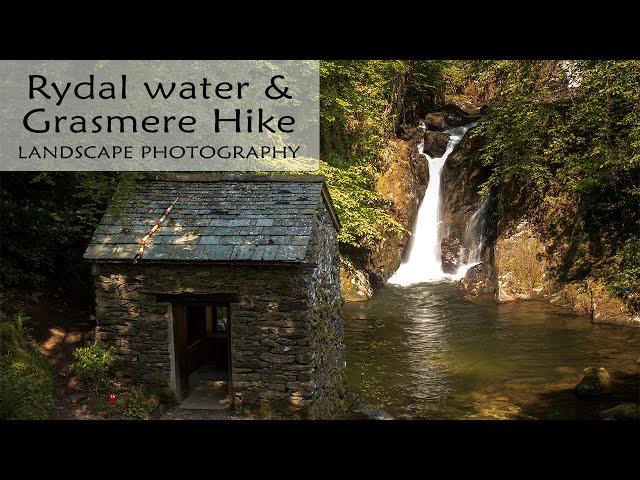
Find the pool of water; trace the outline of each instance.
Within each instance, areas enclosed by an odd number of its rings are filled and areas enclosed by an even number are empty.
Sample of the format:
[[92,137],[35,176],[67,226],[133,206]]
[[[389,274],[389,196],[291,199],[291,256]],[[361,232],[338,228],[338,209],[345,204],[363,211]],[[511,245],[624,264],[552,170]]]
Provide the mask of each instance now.
[[[623,402],[639,401],[640,328],[592,324],[588,318],[574,316],[566,311],[540,302],[521,302],[497,305],[489,299],[469,301],[450,282],[403,287],[385,286],[368,302],[345,304],[343,314],[344,321],[348,380],[350,388],[373,404],[388,411],[398,418],[461,419],[597,419],[601,411]],[[580,381],[583,369],[590,366],[604,366],[613,379],[613,393],[605,397],[578,399],[572,389]]]

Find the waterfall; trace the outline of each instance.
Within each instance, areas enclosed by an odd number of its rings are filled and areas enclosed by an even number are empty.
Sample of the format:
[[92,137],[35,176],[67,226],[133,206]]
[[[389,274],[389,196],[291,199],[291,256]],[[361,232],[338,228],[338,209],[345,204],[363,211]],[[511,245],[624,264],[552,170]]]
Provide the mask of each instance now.
[[419,152],[427,159],[429,168],[429,182],[423,199],[419,207],[409,255],[390,279],[388,283],[405,286],[417,283],[459,279],[463,277],[467,270],[472,266],[478,263],[482,247],[482,235],[477,233],[482,231],[483,205],[477,210],[471,218],[465,235],[471,243],[464,242],[469,247],[464,259],[465,261],[454,275],[448,274],[442,271],[439,231],[440,221],[439,215],[442,203],[441,192],[441,175],[444,164],[456,145],[460,142],[466,133],[475,123],[463,126],[452,128],[446,131],[451,135],[445,152],[440,158],[432,158],[427,154],[423,152],[423,141],[418,147]]
[[[466,266],[464,273],[472,266],[480,262],[482,257],[482,249],[484,245],[485,218],[485,213],[487,206],[489,197],[487,196],[482,198],[478,207],[472,215],[466,227],[463,241],[464,249],[462,258],[464,263],[461,268]],[[458,271],[455,276],[459,276],[462,272]]]

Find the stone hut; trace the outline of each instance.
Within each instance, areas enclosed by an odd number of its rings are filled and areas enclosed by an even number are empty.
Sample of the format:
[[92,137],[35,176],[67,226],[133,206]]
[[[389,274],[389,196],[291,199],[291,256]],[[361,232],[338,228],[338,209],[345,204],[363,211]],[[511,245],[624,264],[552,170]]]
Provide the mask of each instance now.
[[[96,289],[97,341],[117,347],[119,358],[119,376],[190,408],[217,408],[235,404],[253,407],[267,403],[272,408],[313,418],[327,418],[336,414],[345,391],[343,328],[340,312],[341,307],[337,234],[339,223],[322,176],[297,175],[165,174],[161,180],[141,181],[119,214],[106,213],[83,257],[91,263]],[[135,260],[144,236],[154,224],[160,224],[145,244],[143,255]],[[160,223],[164,211],[173,204],[168,216]]]

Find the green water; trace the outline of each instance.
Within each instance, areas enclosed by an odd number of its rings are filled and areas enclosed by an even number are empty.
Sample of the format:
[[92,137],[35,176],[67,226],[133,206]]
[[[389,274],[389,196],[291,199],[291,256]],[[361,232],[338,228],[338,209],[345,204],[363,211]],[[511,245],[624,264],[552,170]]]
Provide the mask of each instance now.
[[[405,287],[385,286],[369,302],[345,304],[343,315],[344,320],[348,379],[350,388],[377,406],[385,409],[398,418],[456,419],[596,419],[601,411],[623,402],[638,401],[639,391],[640,328],[592,324],[588,318],[574,316],[561,309],[539,302],[521,302],[498,305],[489,300],[470,302],[450,283]],[[613,393],[606,397],[579,399],[571,391],[581,377],[582,369],[591,366],[604,366],[613,379]]]

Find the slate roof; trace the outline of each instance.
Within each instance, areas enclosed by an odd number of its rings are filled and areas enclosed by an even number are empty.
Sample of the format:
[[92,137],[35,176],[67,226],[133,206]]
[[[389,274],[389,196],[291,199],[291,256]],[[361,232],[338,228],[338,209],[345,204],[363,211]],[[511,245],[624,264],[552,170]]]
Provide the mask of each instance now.
[[222,178],[216,181],[141,181],[119,217],[107,213],[100,222],[84,255],[85,260],[101,262],[120,261],[132,261],[138,251],[141,239],[161,216],[164,210],[178,197],[179,199],[167,219],[147,243],[141,263],[153,261],[177,262],[220,261],[303,262],[316,220],[316,210],[324,205],[330,210],[336,228],[340,228],[321,176],[292,176],[281,182],[277,175],[253,176]]

